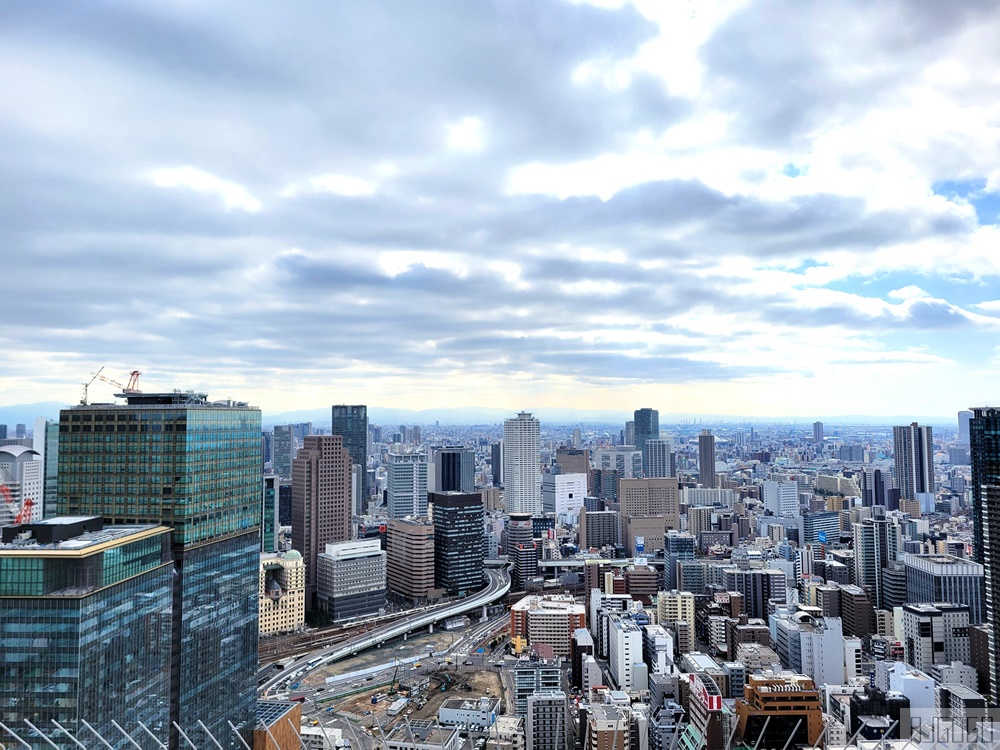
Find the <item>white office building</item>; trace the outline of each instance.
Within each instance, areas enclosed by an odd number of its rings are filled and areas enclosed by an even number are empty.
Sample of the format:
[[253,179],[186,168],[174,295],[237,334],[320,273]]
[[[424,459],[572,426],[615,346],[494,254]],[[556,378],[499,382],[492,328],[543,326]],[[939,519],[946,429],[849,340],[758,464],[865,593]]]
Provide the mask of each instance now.
[[770,511],[774,516],[789,517],[795,517],[799,515],[798,487],[796,483],[771,481],[766,481],[762,483],[763,498],[765,510]]
[[643,663],[643,641],[641,627],[630,617],[622,613],[609,616],[609,669],[613,681],[619,689],[626,692],[644,689],[646,685],[634,685],[633,680],[634,665]]
[[420,517],[427,515],[428,472],[427,455],[421,452],[393,452],[388,453],[386,472],[387,506],[390,518]]
[[543,512],[547,514],[554,514],[560,523],[571,524],[576,523],[585,498],[587,493],[587,475],[580,473],[569,474],[545,474],[542,478],[542,504]]

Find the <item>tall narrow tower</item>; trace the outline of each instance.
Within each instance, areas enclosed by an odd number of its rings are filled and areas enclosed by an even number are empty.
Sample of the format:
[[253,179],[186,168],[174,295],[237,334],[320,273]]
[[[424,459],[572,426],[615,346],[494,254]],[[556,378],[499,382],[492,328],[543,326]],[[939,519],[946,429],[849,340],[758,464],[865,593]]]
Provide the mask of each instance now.
[[920,426],[915,422],[907,426],[893,426],[895,470],[901,497],[910,500],[916,499],[917,493],[931,493],[935,492],[933,460],[933,443],[932,426]]
[[715,488],[717,485],[717,479],[715,467],[715,438],[710,430],[703,429],[700,434],[698,439],[699,451],[699,473],[700,483],[707,488]]
[[200,719],[218,739],[234,737],[226,722],[245,727],[248,737],[255,717],[258,620],[259,527],[261,510],[260,410],[241,402],[209,401],[206,394],[178,391],[167,393],[125,393],[125,404],[90,404],[62,410],[59,422],[58,510],[60,515],[99,516],[112,525],[161,524],[172,528],[173,586],[170,704],[170,745],[175,749],[182,743],[173,721],[185,732],[197,732]]
[[541,477],[539,456],[540,440],[540,421],[530,413],[520,412],[516,418],[505,420],[504,429],[503,472],[504,476],[506,509],[510,513],[538,514],[542,512]]
[[351,500],[352,478],[352,460],[339,435],[315,435],[305,437],[303,447],[292,463],[292,547],[302,554],[306,570],[306,607],[311,610],[317,607],[317,588],[318,556],[325,551],[326,544],[351,540],[352,507]]
[[368,440],[369,423],[366,405],[333,405],[332,411],[331,434],[342,436],[343,444],[350,454],[352,463],[360,466],[362,475],[361,498],[361,507],[365,507],[372,490],[368,482],[367,468]]
[[646,446],[647,440],[659,439],[659,416],[657,410],[650,408],[642,408],[634,411],[635,448],[642,452],[643,471],[645,476],[650,476],[649,458]]

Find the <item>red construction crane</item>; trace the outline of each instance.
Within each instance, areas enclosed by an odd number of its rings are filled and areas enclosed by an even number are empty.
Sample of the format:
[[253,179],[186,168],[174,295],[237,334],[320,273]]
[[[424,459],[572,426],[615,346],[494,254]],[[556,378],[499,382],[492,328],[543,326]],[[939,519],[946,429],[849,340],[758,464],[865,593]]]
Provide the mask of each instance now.
[[19,524],[29,522],[31,518],[34,501],[30,498],[26,498],[20,510],[14,520],[14,524]]
[[127,385],[121,383],[111,378],[105,376],[98,372],[95,377],[100,380],[115,386],[121,388],[123,393],[140,393],[137,387],[138,379],[141,373],[138,369],[131,371],[129,380]]

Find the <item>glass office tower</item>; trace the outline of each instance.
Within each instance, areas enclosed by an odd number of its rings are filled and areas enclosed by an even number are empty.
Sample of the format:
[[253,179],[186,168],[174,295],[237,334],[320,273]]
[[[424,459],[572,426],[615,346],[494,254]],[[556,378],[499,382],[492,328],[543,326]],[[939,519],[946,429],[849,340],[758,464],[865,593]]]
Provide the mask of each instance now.
[[[49,740],[64,748],[76,747],[51,723],[55,720],[72,733],[87,736],[84,720],[120,748],[129,744],[110,722],[138,729],[138,721],[165,738],[169,723],[171,649],[172,571],[169,528],[154,525],[105,527],[100,518],[55,518],[3,528],[0,543],[0,703],[2,722],[23,738],[33,737],[25,718],[45,732]],[[145,749],[154,750],[156,744],[141,730],[133,736]],[[20,744],[1,730],[0,741],[10,748]]]
[[429,499],[433,507],[435,571],[436,586],[451,595],[466,596],[479,590],[483,587],[484,565],[483,548],[482,544],[484,511],[481,494],[477,493],[443,492],[430,494]]
[[[171,650],[171,719],[191,736],[206,737],[197,725],[200,719],[219,740],[238,744],[226,722],[249,729],[255,713],[258,615],[257,594],[261,507],[260,445],[261,411],[244,403],[228,401],[210,402],[205,394],[175,391],[170,393],[122,394],[126,403],[84,405],[61,411],[58,478],[60,514],[101,516],[110,524],[162,523],[172,528],[172,552],[176,572]],[[179,747],[180,737],[170,724],[170,746]]]

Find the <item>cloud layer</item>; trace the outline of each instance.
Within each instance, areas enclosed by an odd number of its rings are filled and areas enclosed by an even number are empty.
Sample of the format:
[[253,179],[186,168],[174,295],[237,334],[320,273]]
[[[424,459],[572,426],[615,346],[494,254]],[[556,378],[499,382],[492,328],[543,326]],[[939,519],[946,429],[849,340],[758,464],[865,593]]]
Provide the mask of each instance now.
[[97,8],[73,3],[11,9],[0,32],[0,172],[8,189],[0,207],[0,236],[8,263],[0,284],[11,312],[0,335],[6,352],[0,378],[7,402],[77,398],[79,382],[103,363],[114,373],[140,368],[148,388],[195,387],[255,401],[272,412],[352,400],[398,407],[540,405],[714,413],[946,413],[996,397],[990,359],[1000,343],[998,227],[1000,220],[999,12],[994,4],[741,2],[702,6],[636,0],[617,7],[546,0],[425,3],[131,3]]

